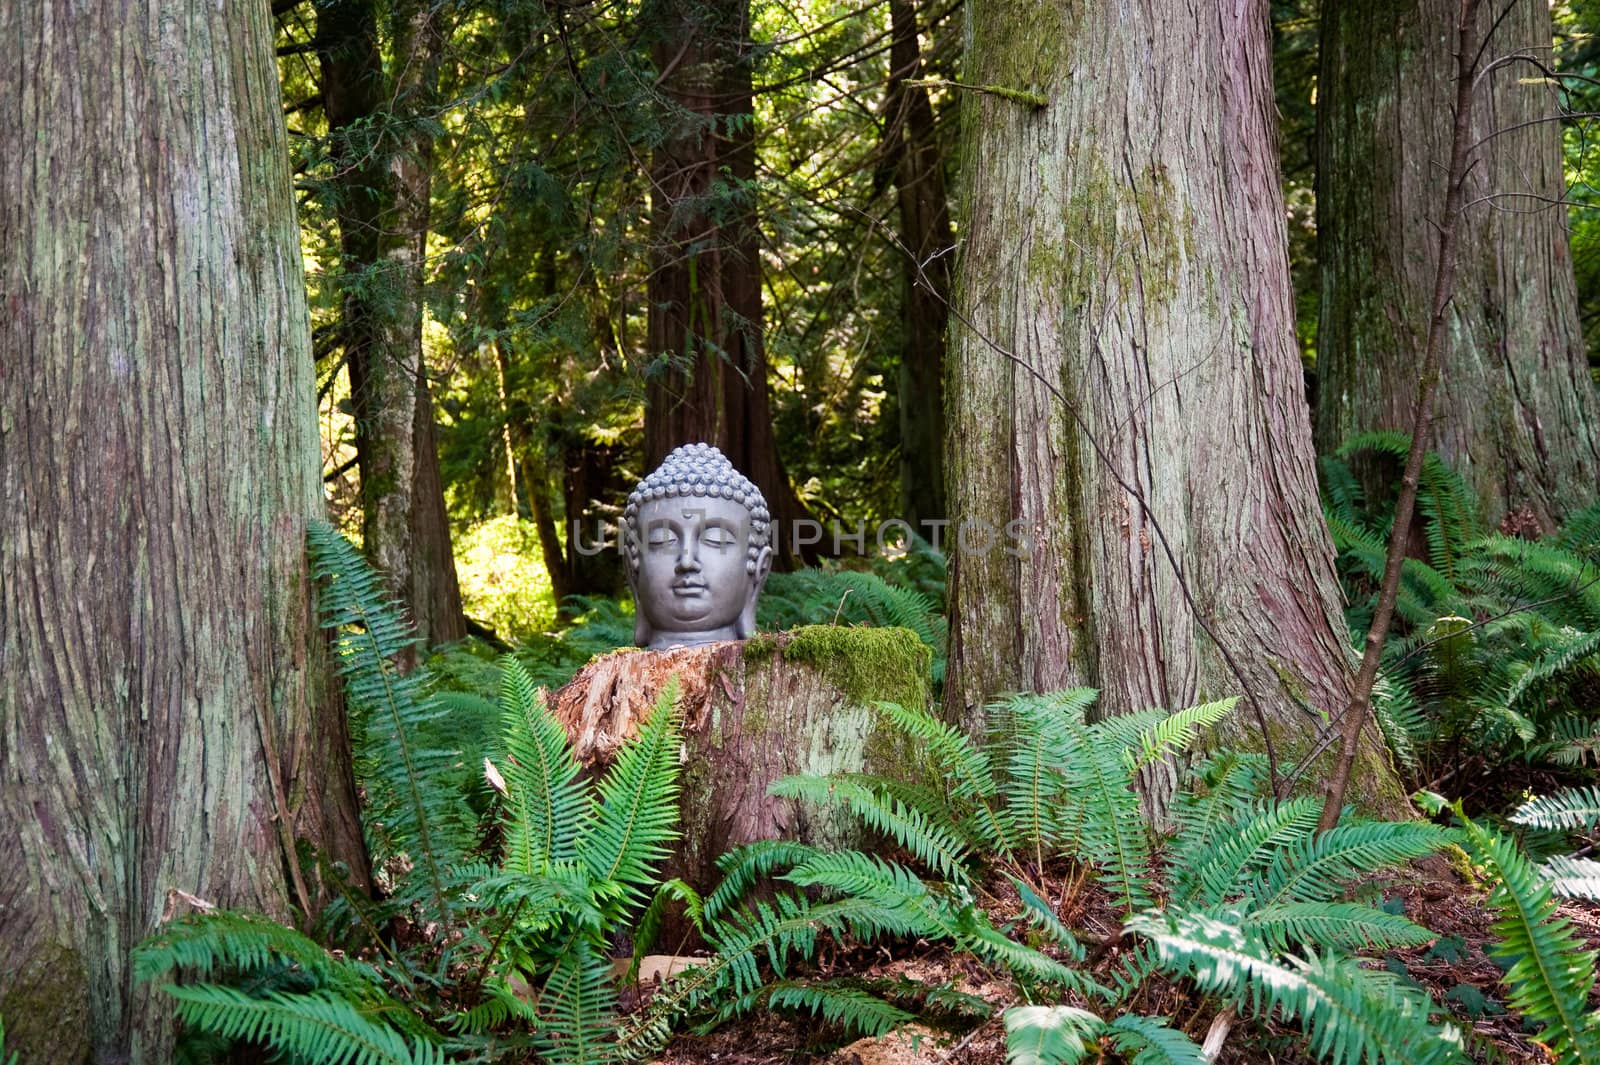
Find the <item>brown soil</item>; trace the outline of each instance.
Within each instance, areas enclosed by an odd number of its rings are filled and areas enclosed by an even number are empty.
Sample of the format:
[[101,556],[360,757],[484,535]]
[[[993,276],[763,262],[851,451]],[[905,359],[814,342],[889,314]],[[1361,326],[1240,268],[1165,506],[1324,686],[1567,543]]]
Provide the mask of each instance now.
[[[1427,870],[1411,870],[1383,889],[1384,898],[1402,902],[1407,916],[1440,934],[1432,945],[1397,951],[1371,962],[1400,972],[1425,987],[1467,1037],[1472,1060],[1520,1065],[1546,1065],[1553,1060],[1505,1007],[1500,968],[1485,954],[1493,918],[1485,908],[1485,893],[1437,861]],[[1004,1032],[998,1016],[973,1027],[927,1028],[839,1046],[839,1033],[812,1021],[761,1014],[728,1025],[707,1036],[679,1036],[656,1063],[664,1065],[1004,1065]],[[925,984],[947,983],[1001,1007],[1018,1001],[1004,974],[926,944],[902,945],[892,951],[883,947],[840,949],[819,959],[819,976],[877,979],[902,977]],[[1304,1038],[1295,1024],[1236,1021],[1218,1057],[1216,1065],[1309,1065],[1312,1059],[1301,1050]],[[1166,1016],[1200,1043],[1215,1019],[1215,1008],[1187,985],[1159,983],[1146,987],[1131,1006],[1142,1013]],[[1085,891],[1063,916],[1071,926],[1097,936],[1110,932],[1118,923],[1102,900]],[[1600,947],[1600,907],[1568,901],[1561,909],[1593,947]],[[1003,920],[1009,907],[1003,900],[996,917]],[[1099,962],[1102,968],[1111,962],[1115,947]],[[1103,1065],[1115,1065],[1120,1059],[1108,1055]]]

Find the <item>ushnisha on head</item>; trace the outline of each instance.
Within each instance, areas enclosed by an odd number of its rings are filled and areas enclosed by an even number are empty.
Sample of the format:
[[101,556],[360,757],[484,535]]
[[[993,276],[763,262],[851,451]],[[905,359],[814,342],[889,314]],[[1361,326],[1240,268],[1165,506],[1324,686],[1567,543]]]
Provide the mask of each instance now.
[[755,602],[771,569],[770,515],[763,495],[715,446],[699,443],[677,447],[630,495],[622,517],[629,582],[636,600],[636,643],[656,650],[750,637],[755,632]]

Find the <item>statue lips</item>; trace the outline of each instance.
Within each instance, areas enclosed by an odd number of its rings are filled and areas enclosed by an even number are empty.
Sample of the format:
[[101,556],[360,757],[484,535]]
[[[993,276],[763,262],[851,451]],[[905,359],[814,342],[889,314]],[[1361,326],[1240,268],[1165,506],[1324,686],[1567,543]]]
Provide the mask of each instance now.
[[709,584],[704,578],[696,577],[687,577],[673,581],[670,587],[675,596],[679,598],[700,598],[708,596],[710,592]]

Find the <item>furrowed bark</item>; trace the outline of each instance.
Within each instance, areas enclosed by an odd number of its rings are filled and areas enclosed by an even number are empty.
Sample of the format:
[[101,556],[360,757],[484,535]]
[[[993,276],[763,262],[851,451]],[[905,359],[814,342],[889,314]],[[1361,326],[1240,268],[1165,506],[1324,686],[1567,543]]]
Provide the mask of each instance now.
[[886,94],[888,119],[883,140],[888,164],[893,167],[905,271],[898,395],[900,430],[900,517],[916,528],[947,517],[943,455],[944,416],[944,350],[950,288],[950,263],[954,240],[950,222],[943,161],[935,131],[934,113],[926,89],[914,83],[921,74],[921,58],[915,5],[909,0],[890,0],[891,30],[890,72]]
[[1440,223],[1436,268],[1426,345],[1418,374],[1411,425],[1411,443],[1397,499],[1384,572],[1374,616],[1365,639],[1362,662],[1341,721],[1341,744],[1337,764],[1328,786],[1318,829],[1325,830],[1336,825],[1345,801],[1363,723],[1368,720],[1383,647],[1394,612],[1433,412],[1433,399],[1442,374],[1441,364],[1455,287],[1459,245],[1462,235],[1466,184],[1470,167],[1475,74],[1481,36],[1476,24],[1480,0],[1457,0],[1456,31],[1456,94],[1445,200]]
[[[1100,688],[1105,713],[1184,705],[1244,689],[1248,698],[1218,739],[1258,750],[1270,742],[1285,767],[1311,747],[1325,713],[1348,704],[1351,679],[1332,552],[1319,509],[1290,295],[1264,3],[1179,16],[1152,0],[1111,7],[976,0],[967,7],[967,81],[1046,97],[1043,108],[997,92],[963,95],[964,234],[950,349],[950,496],[954,523],[951,671],[946,690],[948,713],[975,728],[986,700],[999,692],[1087,683]],[[1378,736],[1360,747],[1361,798],[1373,809],[1397,814],[1406,806]],[[1006,550],[1010,537],[986,549],[983,528],[1030,537],[1032,550]],[[1159,813],[1170,778],[1150,782],[1151,806]]]
[[[714,444],[762,490],[772,515],[786,534],[805,513],[779,458],[773,429],[762,327],[760,236],[754,189],[755,164],[748,0],[662,0],[651,23],[665,28],[652,49],[664,92],[678,110],[665,119],[676,128],[657,149],[651,165],[652,262],[648,286],[647,350],[668,362],[648,383],[645,420],[645,465],[652,469],[676,445],[700,441]],[[714,221],[706,203],[719,182],[735,187],[715,194],[735,197],[735,206],[720,205]]]
[[[1548,532],[1600,493],[1600,403],[1589,375],[1564,209],[1565,180],[1557,93],[1533,65],[1518,60],[1486,71],[1465,120],[1475,162],[1463,188],[1463,202],[1481,201],[1460,219],[1455,283],[1438,359],[1446,382],[1426,442],[1467,479],[1492,525],[1513,512]],[[1354,434],[1371,429],[1410,429],[1417,367],[1425,358],[1438,262],[1440,207],[1447,194],[1458,68],[1452,59],[1458,0],[1339,0],[1324,7],[1318,98],[1318,235],[1323,287],[1316,358],[1320,381],[1317,438],[1321,451],[1332,451]],[[1536,0],[1478,6],[1474,30],[1480,39],[1498,22],[1486,61],[1519,53],[1548,63],[1552,32],[1549,5]]]
[[155,928],[174,890],[288,921],[321,903],[317,874],[294,854],[300,836],[361,875],[365,863],[341,711],[325,694],[330,672],[314,616],[304,548],[305,522],[323,513],[314,373],[278,83],[267,6],[135,2],[0,5],[0,247],[0,505],[7,517],[0,543],[0,854],[0,1014],[7,1020],[7,1048],[37,1062],[167,1062],[172,1048],[171,1009],[155,989],[132,987],[129,950]]
[[432,105],[443,43],[436,12],[427,4],[401,3],[392,14],[398,76],[391,87],[378,47],[378,10],[372,0],[334,0],[317,8],[317,42],[324,106],[334,138],[338,221],[346,274],[359,279],[345,291],[340,329],[347,350],[361,484],[364,549],[406,606],[424,643],[448,642],[466,635],[439,475],[433,411],[422,347],[424,255],[429,219],[433,141],[424,124]]

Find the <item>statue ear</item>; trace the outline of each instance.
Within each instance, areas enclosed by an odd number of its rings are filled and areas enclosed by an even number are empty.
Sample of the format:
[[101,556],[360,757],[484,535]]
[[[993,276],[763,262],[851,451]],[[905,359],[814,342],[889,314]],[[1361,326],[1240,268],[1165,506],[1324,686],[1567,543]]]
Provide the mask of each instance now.
[[765,546],[757,556],[755,573],[751,577],[750,588],[745,603],[736,622],[735,633],[737,639],[747,639],[756,633],[756,604],[762,589],[771,571],[773,553],[771,546]]
[[635,645],[642,647],[648,646],[653,635],[653,630],[645,616],[638,591],[637,582],[637,575],[633,566],[625,563],[624,568],[627,575],[628,584],[635,601],[635,613],[636,617],[634,635]]

